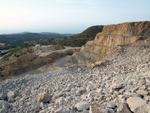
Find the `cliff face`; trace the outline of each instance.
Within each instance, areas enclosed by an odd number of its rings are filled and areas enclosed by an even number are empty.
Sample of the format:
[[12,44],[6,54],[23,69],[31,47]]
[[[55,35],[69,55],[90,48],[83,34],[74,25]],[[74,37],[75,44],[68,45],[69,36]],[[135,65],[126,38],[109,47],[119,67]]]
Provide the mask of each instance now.
[[150,37],[150,21],[146,21],[144,22],[137,22],[125,23],[114,25],[110,25],[104,26],[102,32],[98,33],[93,41],[88,42],[87,44],[83,46],[80,52],[75,53],[71,59],[72,62],[74,63],[85,64],[90,63],[94,63],[97,61],[106,60],[106,58],[109,59],[114,58],[116,55],[121,54],[122,51],[124,46],[133,47],[149,47],[150,43],[149,39]]
[[94,43],[102,46],[112,47],[116,47],[118,45],[122,45],[134,43],[136,41],[141,37],[145,37],[150,36],[150,22],[133,22],[131,23],[125,23],[116,25],[112,25],[104,26],[103,30],[102,32],[97,34],[94,40]]

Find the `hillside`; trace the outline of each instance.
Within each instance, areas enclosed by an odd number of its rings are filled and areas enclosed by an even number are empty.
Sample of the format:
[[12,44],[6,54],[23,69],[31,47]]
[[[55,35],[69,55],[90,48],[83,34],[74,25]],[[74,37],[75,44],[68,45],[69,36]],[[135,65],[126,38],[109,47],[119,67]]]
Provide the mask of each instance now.
[[97,33],[102,31],[103,27],[104,26],[93,26],[86,29],[86,30],[81,33],[76,35],[72,34],[65,34],[51,33],[47,32],[37,33],[30,33],[26,32],[18,34],[0,35],[0,49],[7,49],[19,47],[26,47],[37,44],[46,45],[60,45],[65,46],[80,47],[84,45],[87,41],[93,40]]
[[[23,47],[30,46],[34,44],[36,41],[41,39],[41,40],[53,38],[65,38],[68,36],[56,33],[22,33],[20,34],[14,34],[4,35],[0,35],[0,40],[1,46],[0,44],[0,49],[8,49],[18,47]],[[33,43],[32,44],[33,39],[35,42]]]
[[62,34],[68,37],[64,38],[51,38],[43,40],[31,41],[29,42],[34,43],[35,43],[43,45],[59,45],[66,46],[79,47],[83,46],[87,41],[93,40],[97,33],[101,32],[103,28],[103,26],[93,26],[86,29],[86,30],[79,34],[70,36],[70,34]]
[[81,33],[77,35],[69,36],[71,37],[64,38],[64,40],[59,41],[59,44],[65,46],[69,46],[78,47],[83,46],[86,42],[94,39],[97,33],[102,31],[103,27],[104,26],[93,26],[86,29],[86,30]]

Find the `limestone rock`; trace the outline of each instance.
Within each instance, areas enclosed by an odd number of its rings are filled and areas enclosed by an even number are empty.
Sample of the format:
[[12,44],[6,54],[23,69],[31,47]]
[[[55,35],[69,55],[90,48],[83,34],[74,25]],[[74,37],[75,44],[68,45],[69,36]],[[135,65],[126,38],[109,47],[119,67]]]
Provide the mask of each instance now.
[[[121,47],[120,49],[118,46],[123,45],[127,45],[132,47],[136,46],[139,47],[145,47],[147,44],[149,47],[149,44],[146,39],[149,38],[150,33],[149,32],[150,21],[146,21],[144,22],[133,22],[125,23],[114,25],[110,25],[104,26],[103,30],[97,34],[94,40],[95,41],[89,41],[81,48],[80,52],[78,52],[74,53],[72,57],[73,61],[75,61],[80,64],[91,64],[92,62],[92,67],[95,67],[107,62],[112,59],[116,57],[118,55],[123,51]],[[145,44],[142,42],[141,41],[141,40],[145,40]]]
[[114,109],[116,106],[116,104],[111,102],[109,102],[108,104],[107,102],[107,107],[110,108]]
[[127,91],[124,93],[124,95],[132,97],[140,97],[142,96],[136,93],[132,93]]
[[117,113],[131,113],[131,112],[127,106],[127,104],[123,103],[121,104],[120,104],[117,110]]
[[148,91],[142,90],[138,90],[137,93],[141,95],[148,95]]
[[144,96],[145,101],[146,100],[150,100],[150,96]]
[[82,87],[78,89],[76,93],[77,94],[82,94],[86,92],[86,89]]
[[32,111],[38,112],[40,109],[40,103],[36,103],[38,104],[34,104],[32,107]]
[[144,105],[135,109],[134,112],[135,113],[150,113],[150,105],[146,105],[148,104]]
[[115,83],[112,85],[112,89],[116,90],[117,89],[121,89],[123,87],[122,84],[118,83]]
[[77,109],[77,110],[81,111],[85,109],[88,109],[90,107],[90,103],[85,101],[81,102],[80,102],[75,105],[75,106]]
[[127,99],[127,102],[132,112],[133,112],[137,109],[145,105],[146,105],[146,101],[138,97],[131,97]]
[[123,45],[128,44],[135,42],[138,38],[139,37],[135,37],[139,35],[140,36],[146,36],[150,35],[149,30],[149,26],[150,22],[134,22],[136,23],[132,22],[134,23],[124,23],[115,25],[111,25],[105,26],[104,27],[102,32],[97,34],[97,36],[95,38],[94,43],[98,44],[103,46],[112,47],[119,45]]
[[9,91],[7,94],[8,101],[11,103],[15,101],[14,96],[15,98],[15,93],[13,91]]
[[77,90],[76,88],[72,88],[71,90],[71,94],[75,94]]
[[7,95],[8,99],[10,98],[14,98],[15,97],[15,93],[13,91],[9,91]]
[[64,101],[64,99],[65,98],[61,97],[55,100],[56,105],[57,104],[62,105]]
[[45,103],[50,101],[51,100],[51,96],[45,92],[41,93],[39,93],[38,97],[37,102],[44,102]]
[[92,104],[91,104],[89,113],[104,113],[104,108],[103,110],[102,106],[98,105],[100,104],[94,103]]

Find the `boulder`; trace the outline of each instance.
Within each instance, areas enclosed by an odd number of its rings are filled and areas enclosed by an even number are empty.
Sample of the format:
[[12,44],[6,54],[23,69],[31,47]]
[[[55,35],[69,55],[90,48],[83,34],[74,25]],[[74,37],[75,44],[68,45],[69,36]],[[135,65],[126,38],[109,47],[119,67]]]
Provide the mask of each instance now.
[[114,90],[121,89],[123,87],[122,84],[118,83],[114,83],[111,88]]
[[38,104],[34,104],[32,107],[32,111],[38,112],[40,109],[40,103],[36,103]]
[[108,102],[110,103],[107,103],[107,107],[110,108],[114,109],[116,106],[116,104],[112,102]]
[[86,92],[86,89],[82,87],[78,89],[76,93],[77,94],[82,94]]
[[14,98],[15,97],[15,93],[13,91],[9,91],[7,94],[8,100],[10,98]]
[[56,105],[57,104],[62,105],[64,101],[64,98],[62,97],[58,98],[55,100]]
[[117,113],[132,113],[129,109],[127,105],[128,104],[123,103],[121,104],[120,104],[117,110]]
[[9,91],[7,94],[8,101],[12,103],[13,102],[15,101],[14,96],[15,98],[15,93],[13,91]]
[[39,93],[38,97],[37,102],[41,102],[45,103],[50,101],[51,100],[51,96],[45,92],[41,93]]
[[77,109],[77,110],[81,111],[85,109],[88,109],[90,107],[90,103],[85,101],[81,102],[80,102],[75,105],[75,106]]
[[102,108],[103,107],[98,104],[99,103],[94,103],[92,104],[91,104],[89,113],[104,113],[104,109]]
[[146,104],[147,105],[144,105],[135,109],[134,112],[135,113],[150,113],[150,105]]
[[144,95],[148,95],[148,91],[142,90],[138,90],[137,93],[144,96]]
[[[127,103],[129,106],[131,110],[131,111],[135,113],[136,110],[137,112],[137,109],[141,109],[141,107],[147,105],[146,100],[144,100],[138,97],[131,97],[127,99]],[[140,112],[142,113],[142,111]],[[144,109],[143,110],[144,112]]]

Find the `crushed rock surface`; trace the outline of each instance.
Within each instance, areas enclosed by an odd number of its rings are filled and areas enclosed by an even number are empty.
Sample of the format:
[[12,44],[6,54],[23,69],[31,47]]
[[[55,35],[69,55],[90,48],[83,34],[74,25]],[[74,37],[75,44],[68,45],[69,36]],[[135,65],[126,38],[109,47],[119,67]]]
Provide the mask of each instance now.
[[[122,103],[131,104],[133,103],[127,103],[127,100],[132,97],[141,98],[144,102],[144,104],[149,104],[150,100],[150,70],[149,72],[150,66],[150,49],[144,49],[146,50],[138,49],[134,49],[130,48],[125,50],[123,54],[119,56],[105,64],[94,68],[85,66],[79,67],[80,66],[73,67],[69,67],[62,69],[51,71],[50,72],[38,75],[34,74],[34,75],[27,74],[26,76],[15,79],[9,79],[4,81],[0,83],[0,112],[7,113],[31,113],[29,112],[49,113],[53,112],[58,113],[62,112],[63,113],[72,113],[81,112],[88,113],[90,110],[90,105],[93,103],[98,103],[103,111],[104,112],[108,112],[113,113],[118,112],[119,107]],[[49,95],[50,102],[44,102],[39,102],[37,101],[39,94],[45,92]],[[133,108],[129,108],[129,113],[131,109]],[[133,107],[136,108],[136,106]]]

